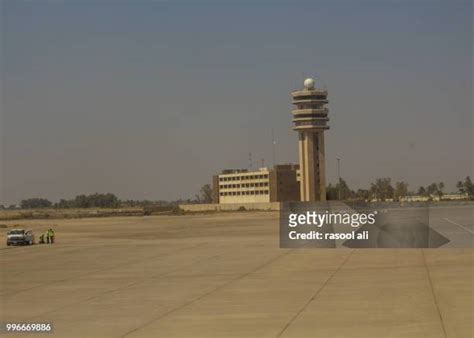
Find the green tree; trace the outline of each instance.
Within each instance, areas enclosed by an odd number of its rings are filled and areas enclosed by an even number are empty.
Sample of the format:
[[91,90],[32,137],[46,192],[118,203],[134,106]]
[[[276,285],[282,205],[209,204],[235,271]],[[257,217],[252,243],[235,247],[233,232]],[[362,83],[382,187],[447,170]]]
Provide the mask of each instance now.
[[439,182],[441,183],[438,183],[437,192],[438,195],[440,200],[441,200],[442,196],[444,193],[443,191],[445,186],[443,182]]
[[206,184],[201,187],[199,194],[197,197],[198,202],[205,203],[212,203],[213,199],[213,193],[212,188],[210,184]]
[[394,189],[391,185],[391,178],[386,177],[388,178],[380,178],[376,179],[375,183],[371,183],[370,193],[372,197],[378,200],[382,201],[386,201],[386,199],[393,198]]
[[356,197],[359,199],[364,200],[368,200],[370,198],[370,194],[369,190],[365,189],[358,189],[356,193]]
[[84,195],[78,195],[73,199],[69,200],[61,199],[57,204],[56,202],[55,207],[60,208],[116,208],[120,206],[120,201],[114,194],[110,193],[103,194],[95,193],[96,194]]
[[420,186],[417,192],[417,195],[423,196],[427,196],[427,192],[425,188],[426,187]]
[[48,199],[42,198],[31,198],[23,200],[22,200],[20,204],[22,209],[34,209],[45,208],[49,208],[53,205],[52,204]]
[[470,176],[467,176],[464,182],[464,188],[467,193],[471,196],[473,196],[474,194],[474,186],[471,180]]
[[396,182],[395,186],[394,197],[398,202],[401,198],[408,196],[408,183],[404,182],[404,181]]
[[435,183],[433,183],[429,185],[426,190],[427,190],[427,194],[430,195],[436,194],[438,191],[438,185]]
[[331,182],[326,188],[326,199],[329,200],[337,200],[338,198],[338,194],[337,187],[332,185]]
[[341,178],[339,183],[335,185],[329,184],[326,188],[326,196],[327,200],[346,200],[352,197],[354,194],[350,189],[347,184],[345,180]]
[[458,181],[456,185],[456,187],[462,195],[463,194],[466,192],[464,185],[465,184],[461,181]]
[[341,178],[339,183],[338,183],[336,187],[338,192],[338,198],[339,196],[341,200],[347,200],[351,197],[352,193],[345,180]]
[[74,206],[74,202],[73,200],[69,200],[61,199],[59,202],[55,203],[54,207],[57,208],[64,209],[69,208],[73,208]]

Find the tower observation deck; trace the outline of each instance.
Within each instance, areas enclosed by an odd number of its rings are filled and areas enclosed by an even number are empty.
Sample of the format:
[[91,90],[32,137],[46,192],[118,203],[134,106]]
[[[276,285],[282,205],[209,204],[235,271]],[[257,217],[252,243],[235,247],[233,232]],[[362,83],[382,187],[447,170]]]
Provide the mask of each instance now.
[[299,153],[300,175],[300,193],[301,201],[326,201],[326,195],[325,154],[324,131],[329,129],[328,122],[329,121],[328,114],[329,110],[325,106],[328,102],[327,97],[328,93],[327,90],[319,89],[315,87],[315,81],[309,78],[304,81],[304,89],[292,92],[292,103],[295,107],[292,111],[293,116],[294,130],[298,131],[299,135]]

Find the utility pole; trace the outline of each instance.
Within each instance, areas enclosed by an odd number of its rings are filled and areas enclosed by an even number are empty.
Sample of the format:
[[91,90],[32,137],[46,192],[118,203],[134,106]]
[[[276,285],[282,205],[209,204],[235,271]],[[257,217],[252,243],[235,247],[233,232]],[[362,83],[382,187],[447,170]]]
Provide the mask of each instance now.
[[341,200],[341,184],[340,167],[340,158],[337,158],[337,163],[338,179],[338,183],[339,181],[338,188],[338,199]]
[[272,163],[273,161],[272,165],[275,166],[275,147],[276,143],[274,137],[274,130],[272,127],[271,131],[272,143]]

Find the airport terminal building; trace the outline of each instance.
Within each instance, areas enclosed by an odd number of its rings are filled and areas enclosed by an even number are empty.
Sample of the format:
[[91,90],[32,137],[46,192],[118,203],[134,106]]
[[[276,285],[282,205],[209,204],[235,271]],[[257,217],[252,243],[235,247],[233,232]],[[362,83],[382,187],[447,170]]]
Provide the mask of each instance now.
[[272,168],[263,167],[255,171],[250,171],[246,169],[229,169],[223,170],[220,174],[213,176],[213,193],[214,203],[219,203],[223,204],[230,203],[261,203],[272,202],[297,201],[300,199],[299,166],[295,164],[287,164],[283,165],[276,165]]
[[295,201],[326,201],[325,145],[324,132],[329,129],[328,122],[328,93],[326,89],[316,88],[314,79],[308,78],[303,82],[304,88],[291,92],[292,103],[295,107],[292,111],[294,125],[293,129],[299,133],[299,164],[276,165],[272,168],[265,167],[254,171],[250,171],[246,169],[228,169],[213,177],[213,203],[220,204],[259,203]]

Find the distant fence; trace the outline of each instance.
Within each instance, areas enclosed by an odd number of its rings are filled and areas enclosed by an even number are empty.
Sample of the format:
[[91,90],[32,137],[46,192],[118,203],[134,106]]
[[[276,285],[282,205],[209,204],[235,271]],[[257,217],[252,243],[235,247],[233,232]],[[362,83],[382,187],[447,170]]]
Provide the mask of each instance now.
[[227,211],[250,210],[260,210],[275,211],[279,211],[281,207],[281,202],[267,202],[265,203],[236,203],[214,204],[182,204],[178,207],[184,211],[191,212],[216,211]]

